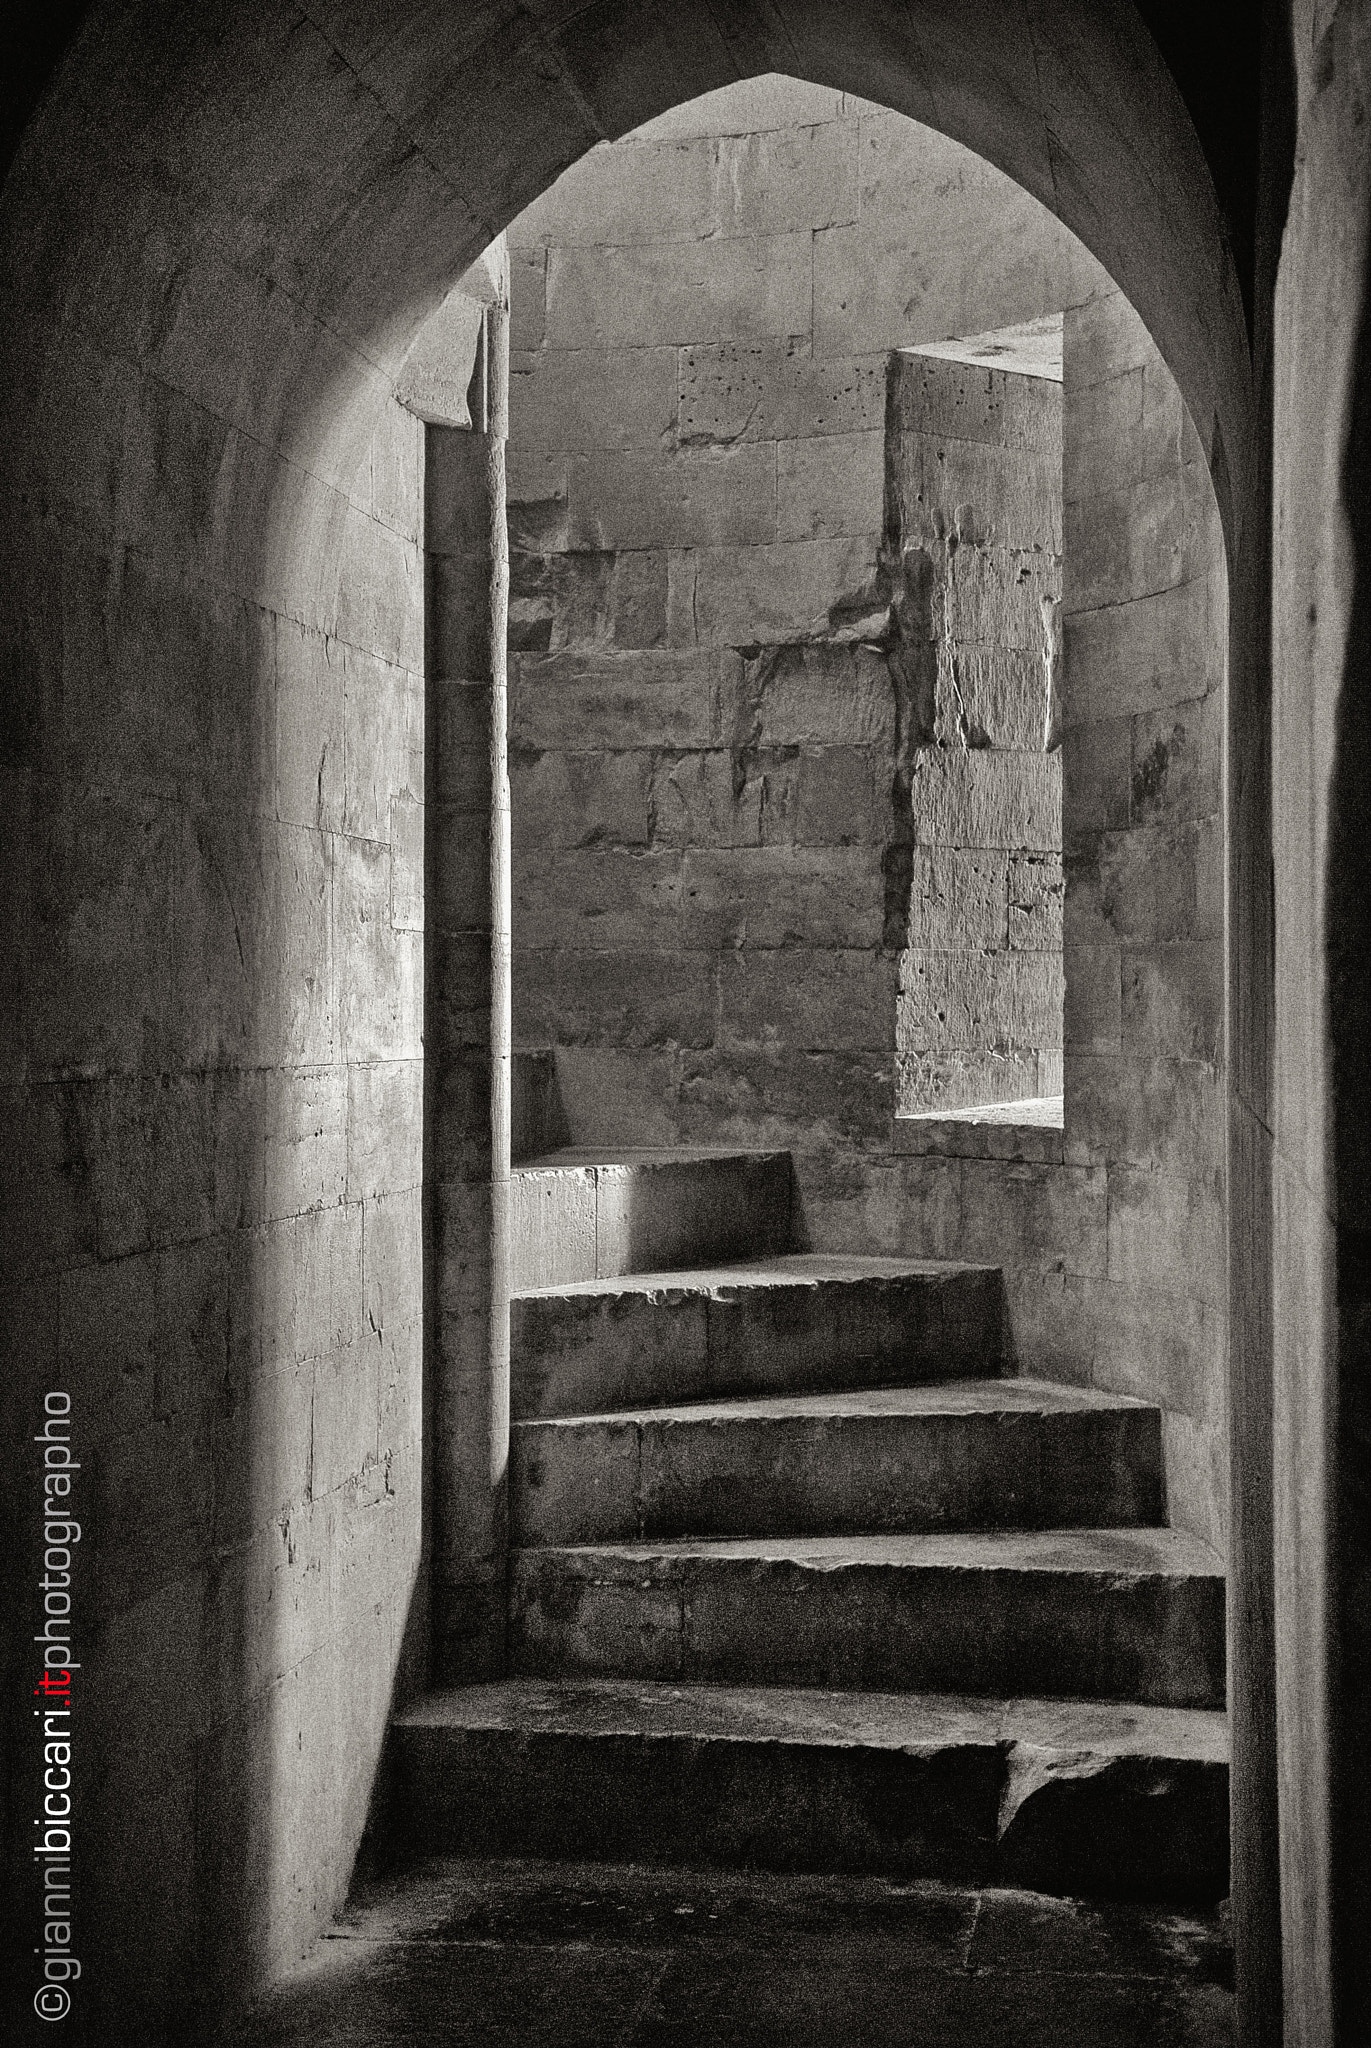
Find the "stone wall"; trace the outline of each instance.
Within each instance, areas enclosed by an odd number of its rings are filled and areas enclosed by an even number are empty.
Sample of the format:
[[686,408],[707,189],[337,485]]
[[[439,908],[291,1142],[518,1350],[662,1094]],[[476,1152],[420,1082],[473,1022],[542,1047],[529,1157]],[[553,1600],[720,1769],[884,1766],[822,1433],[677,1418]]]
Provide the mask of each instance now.
[[[182,297],[152,369],[112,371],[90,333],[68,330],[63,476],[2,558],[24,694],[9,698],[0,819],[30,891],[9,925],[20,1005],[6,1014],[5,1379],[19,1442],[40,1426],[44,1390],[68,1392],[78,1475],[74,1610],[81,1676],[78,1842],[100,1846],[77,1865],[92,2040],[168,1999],[217,1995],[192,1967],[212,1923],[225,1969],[260,1977],[297,1956],[339,1906],[366,1819],[376,1761],[410,1634],[420,1548],[422,811],[421,434],[420,423],[391,401],[333,475],[309,474],[238,430],[231,388],[206,376],[207,334],[232,305],[232,272],[210,293]],[[221,479],[247,461],[332,536],[312,582],[227,545],[218,510]],[[121,445],[140,436],[162,452],[143,492],[113,489]],[[25,434],[9,441],[17,488],[52,420],[35,391]],[[61,587],[35,597],[54,561]],[[41,1575],[24,1547],[24,1586]]]
[[1227,584],[1217,506],[1200,447],[1173,380],[1134,312],[1117,292],[1067,314],[1064,341],[1064,448],[1066,1162],[1106,1174],[1105,1288],[1069,1318],[1071,1355],[1088,1350],[1095,1382],[1161,1401],[1172,1514],[1222,1547],[1226,1525],[1226,1293],[1223,765]]
[[900,353],[891,358],[887,407],[885,555],[898,593],[892,610],[891,671],[901,691],[902,743],[892,782],[896,816],[908,815],[908,848],[898,830],[886,857],[888,942],[900,943],[900,896],[907,890],[896,1019],[896,1113],[928,1112],[1061,1094],[1062,940],[1060,661],[1062,392],[1053,380]]
[[[1098,269],[990,170],[908,123],[844,103],[830,119],[753,133],[744,87],[705,105],[714,136],[648,136],[596,152],[511,230],[516,297],[511,409],[515,1046],[554,1047],[563,1111],[575,1142],[781,1144],[794,1153],[801,1226],[813,1244],[989,1259],[1004,1264],[1021,1367],[1140,1393],[1165,1407],[1171,1514],[1220,1547],[1225,1543],[1221,749],[1225,582],[1216,500],[1175,384],[1135,315]],[[938,725],[937,675],[931,601],[912,606],[898,558],[922,511],[899,478],[882,525],[882,424],[889,348],[956,321],[978,336],[998,317],[1040,322],[1053,303],[1065,309],[1061,403],[1064,649],[1055,681],[1063,754],[914,744]],[[1008,936],[1011,854],[1046,854],[1058,771],[1065,847],[1064,1129],[978,1131],[896,1117],[895,1044],[900,956],[938,906],[932,836],[1006,837],[952,817],[929,779],[996,773],[1018,774],[1036,813],[986,867]],[[1045,567],[1032,617],[999,622],[1034,706],[1015,738],[1047,738],[1051,525],[1024,529]],[[773,288],[800,221],[812,215],[813,322],[798,289],[782,309],[757,295],[758,237],[727,232],[764,203],[775,226]],[[931,361],[920,374],[954,406],[996,417],[1007,379],[988,368]],[[1045,973],[1033,1029],[1035,1087],[1053,1077],[1050,1010],[1062,987],[1051,944],[1009,963]],[[897,219],[929,221],[916,292],[891,316]],[[1054,869],[1047,889],[1014,908],[1054,941]],[[845,185],[830,129],[882,168]],[[828,290],[831,236],[839,236],[852,300]],[[983,589],[1003,571],[993,544],[969,555]],[[1033,463],[1020,481],[1041,506],[1050,478]],[[758,332],[782,316],[805,322],[797,339]],[[824,141],[824,180],[798,175]],[[961,876],[958,915],[976,902]]]
[[[907,763],[913,728],[889,659],[898,633],[892,572],[883,552],[886,384],[891,347],[1035,320],[1092,291],[1102,274],[1058,222],[984,162],[899,115],[779,78],[729,89],[588,157],[510,228],[514,282],[510,490],[516,1046],[554,1046],[566,1121],[577,1140],[729,1139],[790,1145],[802,1155],[817,1230],[827,1203],[856,1196],[848,1154],[888,1151],[895,1100],[896,998],[914,870],[921,917],[946,881],[927,845],[911,852]],[[925,375],[982,395],[996,416],[1006,387],[1000,373],[935,362]],[[1051,925],[1052,879],[1016,904],[1016,927]],[[1055,1054],[1059,1025],[1028,1036]]]

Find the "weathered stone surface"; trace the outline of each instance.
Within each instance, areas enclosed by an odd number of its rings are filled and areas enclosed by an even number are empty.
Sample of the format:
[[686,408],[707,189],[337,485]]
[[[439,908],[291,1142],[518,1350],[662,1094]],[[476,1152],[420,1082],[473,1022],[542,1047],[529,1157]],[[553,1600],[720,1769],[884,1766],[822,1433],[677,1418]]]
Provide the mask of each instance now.
[[[1212,1711],[1038,1701],[1003,1704],[920,1695],[855,1695],[807,1689],[661,1686],[646,1681],[519,1681],[431,1696],[396,1724],[405,1822],[425,1829],[424,1846],[710,1863],[709,1914],[729,1914],[720,1864],[886,1870],[906,1878],[975,1871],[1007,1881],[1104,1897],[1214,1898],[1227,1882],[1225,1719]],[[1007,1968],[1015,1916],[1029,1917],[1032,1962],[1069,1969],[1077,1998],[1086,1953],[1080,1928],[1047,1902],[1001,1892],[987,1896],[976,1924],[987,1970]],[[570,1935],[585,1941],[585,1903],[607,1891],[617,1937],[624,1929],[619,1873],[577,1870]],[[408,1939],[453,1920],[446,1890],[403,1921]],[[1131,1924],[1107,1964],[1126,1973],[1136,2002],[1143,1963]],[[483,1866],[471,1909],[484,1937],[490,1925],[492,1872]],[[757,1969],[758,1901],[746,1899],[749,1968]],[[829,1932],[839,1908],[831,1886],[811,1902]],[[689,1925],[708,1942],[711,1925],[691,1892]],[[540,1872],[540,1938],[547,1939],[547,1871]],[[808,1953],[821,1931],[807,1919],[799,1932]],[[1178,1932],[1171,1918],[1158,1938],[1169,1955]],[[863,1938],[842,1913],[843,1944]],[[1099,1909],[1088,1918],[1089,1943],[1099,1941]],[[902,1924],[897,1939],[907,1955],[913,1930]],[[998,1818],[1006,1805],[1013,1815],[1002,1837]],[[653,1925],[664,1924],[654,1893]]]
[[1154,1705],[1214,1707],[1223,1701],[1223,1577],[1211,1552],[1176,1530],[1119,1529],[1087,1532],[696,1540],[514,1551],[510,1640],[516,1672],[541,1677],[618,1676],[696,1682],[807,1684],[855,1689],[942,1690],[1007,1697],[1027,1693],[1131,1699]]
[[572,456],[568,468],[568,545],[573,548],[754,547],[768,544],[777,537],[778,474],[776,452],[770,445],[753,443],[733,449],[684,450],[665,460],[659,451],[602,451]]
[[924,1380],[995,1374],[1001,1360],[1000,1279],[995,1269],[890,1259],[794,1255],[755,1265],[582,1284],[554,1292],[522,1292],[511,1305],[515,1416],[568,1414],[734,1393],[844,1385],[916,1384]]
[[706,747],[719,738],[718,658],[705,651],[655,651],[626,658],[607,650],[577,650],[543,656],[520,656],[511,689],[511,743],[522,748],[573,753],[627,746]]
[[1060,754],[1019,754],[1000,749],[921,748],[915,761],[910,805],[916,839],[920,844],[1050,851],[1061,844],[1062,765]]
[[776,452],[777,539],[790,540],[869,534],[880,530],[883,503],[884,437],[878,431],[850,435],[835,433],[779,442]]
[[677,352],[673,347],[609,349],[595,352],[546,350],[536,346],[511,360],[511,433],[515,451],[547,452],[657,448],[674,427],[677,402]]
[[515,953],[514,1031],[524,1043],[601,1044],[630,1048],[664,1045],[701,1046],[713,1043],[716,1002],[716,961],[713,953],[663,951],[650,952],[552,950]]
[[868,355],[815,359],[806,341],[794,339],[750,342],[731,340],[679,351],[680,388],[678,434],[683,443],[732,443],[749,439],[783,442],[820,434],[861,435],[881,431],[885,414],[886,356],[884,349]]
[[864,1049],[883,1053],[890,1045],[894,1028],[896,963],[879,953],[857,951],[763,950],[755,947],[724,959],[719,972],[719,1042],[749,1044],[786,1043],[802,1049]]
[[810,319],[811,235],[800,233],[785,236],[729,238],[690,244],[687,264],[672,243],[600,248],[552,248],[548,259],[546,337],[548,344],[565,348],[696,343],[803,333]]
[[510,762],[513,831],[516,856],[525,849],[603,844],[621,846],[647,845],[649,835],[649,790],[653,758],[647,751],[604,754],[528,750],[515,755]]
[[1017,1380],[706,1404],[516,1425],[512,1443],[512,1507],[515,1541],[523,1545],[592,1543],[652,1537],[894,1532],[962,1528],[1107,1527],[1157,1522],[1162,1502],[1160,1412],[1114,1398]]

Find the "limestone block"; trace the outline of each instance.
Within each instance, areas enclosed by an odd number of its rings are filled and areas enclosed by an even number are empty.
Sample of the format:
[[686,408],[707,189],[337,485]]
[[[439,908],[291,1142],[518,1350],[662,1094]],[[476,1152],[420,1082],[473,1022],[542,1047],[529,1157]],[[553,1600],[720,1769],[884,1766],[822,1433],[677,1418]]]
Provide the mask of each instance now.
[[1222,807],[1222,693],[1216,690],[1194,701],[1135,716],[1131,722],[1130,815],[1135,824],[1163,817],[1173,821],[1216,816]]
[[[798,779],[792,836],[796,844],[814,847],[884,843],[893,821],[891,756],[883,746],[842,746],[805,747],[798,761]],[[767,774],[764,820],[777,811],[777,794],[771,774]]]
[[884,1141],[893,1109],[892,1061],[888,1051],[803,1051],[777,1045],[753,1052],[689,1051],[682,1054],[678,1114],[683,1136],[700,1141],[746,1143],[796,1151],[857,1144],[875,1146]]
[[[959,647],[972,646],[1027,652],[1041,662],[1043,630],[1040,596],[1050,588],[1050,576],[1023,573],[1029,564],[1026,552],[1010,546],[980,544],[958,547],[944,593],[945,629]],[[1041,704],[1041,682],[1031,695]],[[1040,709],[1035,727],[1041,734],[1043,720]]]
[[841,121],[845,114],[845,95],[837,89],[775,73],[748,78],[741,88],[735,83],[704,93],[653,118],[634,133],[644,139],[658,140],[699,135],[710,138]]
[[[473,428],[469,394],[480,358],[484,318],[484,302],[456,288],[421,327],[397,377],[395,391],[399,405],[417,422],[466,430]],[[484,431],[478,419],[477,431]]]
[[916,847],[912,852],[908,929],[909,946],[939,952],[986,951],[1007,946],[1008,938],[1010,855],[994,851],[951,847]]
[[956,1049],[1035,1049],[1060,1043],[1062,1028],[1063,976],[1061,961],[1052,954],[969,954],[909,950],[901,958],[901,989],[896,1042],[898,1050],[939,1052]]
[[1069,394],[1078,386],[1090,386],[1100,381],[1102,374],[1117,377],[1142,368],[1157,359],[1156,347],[1141,320],[1120,289],[1107,283],[1086,296],[1081,303],[1068,305],[1064,329],[1064,387]]
[[954,747],[923,747],[915,755],[910,799],[915,837],[920,844],[1050,851],[1062,843],[1062,756]]
[[1109,1278],[1124,1285],[1196,1297],[1221,1305],[1226,1296],[1227,1278],[1226,1226],[1221,1177],[1217,1174],[1198,1180],[1157,1170],[1109,1164]]
[[[1064,329],[1064,374],[1063,495],[1068,506],[1099,489],[1103,479],[1118,483],[1140,480],[1142,466],[1145,371],[1142,361],[1107,369],[1100,377],[1097,363],[1087,381],[1076,381],[1071,368],[1073,345],[1070,339],[1073,312],[1068,312]],[[1149,358],[1155,359],[1149,342]]]
[[858,1159],[856,1172],[847,1169],[848,1157],[806,1152],[796,1157],[795,1169],[804,1215],[813,1243],[824,1250],[909,1257],[956,1258],[960,1256],[961,1204],[960,1161],[939,1159],[897,1160]]
[[368,1462],[374,1463],[377,1455],[379,1411],[378,1346],[374,1338],[342,1354],[316,1360],[311,1418],[311,1495],[317,1500],[358,1477]]
[[489,741],[491,710],[491,685],[488,678],[465,682],[452,679],[431,680],[428,686],[433,702],[432,714],[436,743],[434,804],[483,811],[489,808]]
[[408,786],[411,761],[407,723],[409,680],[405,671],[349,646],[344,656],[344,831],[355,838],[388,841],[392,798],[397,793],[417,794]]
[[1201,885],[1210,870],[1222,870],[1221,850],[1211,844],[1212,832],[1204,823],[1177,826],[1141,826],[1118,834],[1081,835],[1067,859],[1070,892],[1066,923],[1073,945],[1108,941],[1147,942],[1212,938],[1222,934],[1223,905],[1219,888]]
[[541,349],[545,336],[547,254],[542,246],[520,246],[510,243],[510,345],[512,353]]
[[512,1286],[522,1289],[595,1278],[596,1269],[596,1186],[593,1166],[515,1172],[510,1183],[510,1254]]
[[841,636],[856,640],[877,638],[885,622],[885,609],[875,593],[876,547],[874,536],[786,543],[766,547],[697,550],[693,622],[702,646],[745,646]]
[[781,442],[776,449],[777,538],[783,541],[879,533],[882,519],[885,455],[883,434],[873,431],[856,434],[835,433]]
[[1105,1278],[1107,1253],[1107,1178],[1104,1169],[1028,1165],[996,1160],[966,1160],[961,1163],[963,1256],[970,1259],[992,1259],[1001,1265]]
[[262,1092],[265,1176],[263,1215],[273,1220],[343,1200],[347,1176],[348,1070],[340,1065],[325,1067],[298,1067],[266,1074]]
[[653,547],[751,547],[764,545],[776,538],[776,450],[771,443],[746,443],[737,448],[673,453],[604,450],[569,458],[569,544],[574,548]]
[[705,1046],[714,1041],[715,965],[712,954],[616,950],[611,953],[562,950],[526,951],[521,948],[514,955],[514,1036],[519,1043],[591,1044],[630,1049],[663,1046]]
[[879,649],[859,644],[803,643],[773,647],[723,666],[730,697],[724,708],[735,744],[775,749],[789,746],[878,745],[893,751],[896,727],[895,691],[886,657]]
[[[536,453],[509,447],[506,459],[506,493],[508,533],[511,549],[535,552],[567,548],[568,491],[566,455]],[[484,525],[478,525],[478,532],[484,532]],[[483,552],[479,545],[472,552]]]
[[341,643],[282,619],[276,630],[275,753],[277,815],[285,822],[332,831],[342,827],[344,802],[344,687],[345,651]]
[[522,949],[560,948],[597,953],[648,946],[670,954],[695,942],[682,926],[683,855],[673,851],[594,850],[577,848],[539,855],[526,850],[513,879],[513,929],[515,944]]
[[719,741],[719,657],[706,650],[650,650],[626,652],[598,649],[574,649],[546,656],[521,656],[511,679],[510,732],[512,745],[536,751],[632,747],[706,748]]
[[1061,756],[1063,778],[1070,791],[1069,816],[1064,823],[1067,839],[1074,840],[1076,834],[1127,827],[1132,814],[1130,796],[1133,763],[1134,723],[1126,716],[1102,721],[1082,722],[1069,727],[1064,735]]
[[742,788],[736,787],[734,755],[722,750],[659,755],[653,760],[650,798],[651,834],[654,843],[681,846],[713,847],[754,846],[763,842],[762,811],[770,799],[765,776],[754,774],[742,778]]
[[644,749],[619,752],[565,753],[520,751],[511,756],[512,838],[516,851],[560,846],[609,845],[646,845],[649,837],[649,792],[654,780],[654,756]]
[[1215,940],[1125,948],[1122,957],[1122,1042],[1125,1050],[1215,1062],[1220,1056],[1223,1040],[1224,991],[1221,943]]
[[[1061,386],[1050,380],[1013,375],[987,368],[913,354],[898,356],[891,370],[889,426],[894,433],[942,443],[952,441],[997,451],[982,468],[964,445],[957,448],[955,459],[957,470],[990,483],[997,473],[1007,477],[1025,473],[1056,485],[1062,445],[1063,396]],[[993,517],[994,491],[981,490]],[[1048,516],[1046,504],[1038,508],[1036,518]],[[1020,460],[1005,460],[1012,450]]]
[[789,441],[825,435],[859,435],[884,431],[886,351],[816,360],[803,337],[750,342],[728,341],[682,349],[679,358],[679,439],[683,445],[718,442],[731,445],[744,440]]
[[677,422],[677,349],[634,347],[602,350],[545,351],[512,357],[510,383],[510,442],[512,451],[569,452],[609,449],[659,450]]
[[340,1049],[347,1060],[410,1058],[420,1056],[422,1027],[422,940],[416,933],[394,930],[390,919],[390,849],[373,841],[335,840],[334,889],[335,942],[338,980],[338,1032]]
[[[1053,440],[1045,447],[1002,446],[990,440],[965,439],[928,432],[903,431],[890,438],[891,490],[897,497],[905,534],[921,538],[954,533],[962,545],[1043,549],[1049,557],[1061,556],[1063,541],[1059,446]],[[1019,415],[1022,395],[1041,380],[998,377],[1004,411],[1009,418]]]
[[[933,1110],[949,1115],[976,1106],[1021,1100],[1043,1093],[1040,1071],[1042,1054],[1037,1050],[1009,1051],[971,1047],[933,1052],[898,1051],[896,1055],[896,1114],[902,1118]],[[1019,1147],[1006,1147],[1006,1156],[1019,1156]],[[1031,1159],[1038,1157],[1036,1149],[1026,1155]]]
[[609,596],[608,626],[611,643],[623,649],[647,649],[666,644],[669,581],[668,556],[664,551],[637,548],[619,550],[614,557]]
[[333,900],[335,853],[348,842],[296,827],[261,825],[255,843],[236,829],[237,821],[207,815],[194,826],[195,852],[180,875],[177,897],[175,989],[183,1010],[191,1064],[275,1064],[281,1059],[321,1065],[333,1058],[336,1009],[333,975],[337,946]]
[[489,589],[489,563],[484,555],[431,555],[429,571],[429,676],[435,681],[474,681],[490,676]]
[[1221,572],[1129,603],[1063,616],[1069,724],[1156,710],[1194,700],[1221,684],[1224,660],[1226,599]]
[[255,1300],[258,1344],[264,1366],[338,1355],[359,1338],[363,1321],[361,1279],[362,1215],[360,1205],[334,1205],[264,1225],[250,1248],[252,1270],[248,1300]]
[[407,795],[399,794],[391,797],[388,838],[391,858],[391,925],[396,931],[422,932],[424,920],[423,882],[424,878],[424,812],[422,803]]
[[421,672],[424,665],[423,574],[422,555],[418,543],[395,533],[354,508],[348,509],[337,559],[337,583],[329,604],[330,629],[350,644],[405,668]]
[[[1100,271],[1083,247],[1031,196],[986,163],[928,129],[911,129],[894,115],[863,116],[861,212],[857,224],[816,233],[814,261],[814,334],[816,355],[978,334],[1038,317],[1085,298]],[[1007,251],[994,276],[966,260],[966,248],[983,244]],[[921,195],[917,249],[911,248],[906,196],[915,177]],[[931,167],[933,153],[945,153],[946,169]]]
[[600,142],[576,162],[573,175],[564,176],[521,213],[513,229],[521,246],[542,246],[553,254],[569,248],[629,247],[638,244],[687,244],[720,230],[721,213],[717,202],[719,145],[714,138],[700,137],[647,142],[639,139],[632,147]]
[[420,1060],[387,1060],[347,1067],[346,1200],[371,1203],[396,1192],[418,1187],[422,1178],[422,1112],[423,1068]]
[[782,236],[722,238],[711,241],[616,248],[552,248],[547,262],[547,344],[560,348],[689,344],[799,334],[809,330],[811,295],[811,235],[805,232]]
[[373,517],[406,539],[418,543],[422,536],[422,490],[425,468],[422,421],[400,404],[385,407],[373,436],[369,453],[370,475],[370,507]]
[[1111,1283],[1097,1298],[1093,1383],[1109,1389],[1159,1401],[1165,1410],[1205,1421],[1220,1415],[1224,1369],[1225,1318],[1221,1311],[1195,1293]]
[[681,1139],[678,1111],[681,1054],[673,1049],[622,1051],[609,1048],[558,1048],[557,1071],[559,1087],[573,1143],[610,1142],[639,1145],[668,1145]]
[[610,589],[616,558],[607,552],[564,553],[528,552],[517,546],[511,554],[507,636],[508,654],[560,651],[568,645],[602,643],[608,638]]
[[476,1049],[489,1050],[491,1022],[490,996],[491,949],[488,931],[430,932],[425,939],[432,965],[431,1036],[426,1047],[435,1059],[446,1061],[455,1054]]
[[726,955],[719,966],[719,1036],[721,1045],[783,1046],[820,1051],[886,1052],[893,1041],[896,962],[880,953],[849,949],[776,951],[753,948]]
[[1122,1043],[1122,973],[1120,948],[1115,944],[1106,942],[1094,945],[1069,944],[1065,949],[1064,1040],[1068,1053],[1118,1053]]
[[486,443],[482,434],[470,434],[443,425],[424,429],[424,547],[436,555],[485,555],[490,519],[486,497]]
[[858,127],[854,120],[721,137],[712,147],[711,232],[726,234],[779,235],[849,223],[857,218]]
[[1010,863],[1008,879],[1008,934],[1011,947],[1027,951],[1060,950],[1063,942],[1063,880],[1061,860],[1051,855],[1014,855]]
[[1065,1151],[1071,1163],[1117,1163],[1200,1180],[1218,1177],[1224,1168],[1226,1140],[1225,1111],[1219,1070],[1205,1063],[1172,1058],[1079,1051],[1073,1046],[1067,1055],[1071,1116]]
[[687,945],[720,946],[732,944],[873,947],[880,944],[883,916],[879,849],[858,847],[817,849],[766,846],[729,849],[690,849],[684,854],[681,875],[680,928]]
[[1107,470],[1091,493],[1067,502],[1064,518],[1063,602],[1074,612],[1125,602],[1174,587],[1188,574],[1194,574],[1193,549],[1188,547],[1188,509],[1178,472],[1117,486]]

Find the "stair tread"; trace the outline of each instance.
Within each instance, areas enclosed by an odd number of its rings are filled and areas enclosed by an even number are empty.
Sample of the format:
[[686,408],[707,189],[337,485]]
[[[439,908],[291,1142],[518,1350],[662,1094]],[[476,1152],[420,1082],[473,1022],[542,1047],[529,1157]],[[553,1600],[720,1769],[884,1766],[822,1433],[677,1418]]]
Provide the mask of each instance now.
[[789,1158],[785,1148],[763,1148],[696,1146],[654,1147],[568,1146],[521,1160],[511,1166],[511,1173],[519,1174],[567,1169],[704,1165],[733,1162],[768,1162]]
[[1224,1578],[1223,1564],[1202,1540],[1184,1531],[1167,1527],[1124,1527],[1118,1528],[932,1532],[870,1535],[679,1538],[540,1547],[515,1553],[550,1570],[558,1559],[599,1559],[643,1566],[679,1562],[743,1561],[785,1563],[820,1570],[862,1566],[917,1570],[938,1569],[997,1571],[1065,1572],[1115,1577]]
[[884,1418],[952,1416],[972,1414],[1068,1414],[1155,1410],[1156,1404],[1113,1392],[1025,1378],[986,1379],[804,1393],[727,1397],[692,1402],[642,1406],[518,1420],[512,1426],[517,1429],[566,1429],[591,1424],[643,1422],[782,1421],[793,1419]]
[[642,1272],[514,1290],[514,1299],[658,1293],[719,1293],[731,1288],[818,1284],[825,1281],[845,1283],[867,1280],[954,1276],[964,1273],[985,1274],[999,1269],[987,1263],[836,1254],[784,1253],[753,1259],[665,1271]]
[[601,1679],[550,1680],[529,1678],[470,1685],[431,1693],[394,1718],[398,1728],[596,1737],[627,1735],[732,1742],[789,1742],[810,1746],[918,1750],[998,1744],[1071,1755],[1073,1766],[1092,1755],[1159,1757],[1225,1764],[1229,1753],[1228,1722],[1224,1709],[1166,1707],[1084,1699],[992,1698],[935,1693],[837,1692],[818,1688]]

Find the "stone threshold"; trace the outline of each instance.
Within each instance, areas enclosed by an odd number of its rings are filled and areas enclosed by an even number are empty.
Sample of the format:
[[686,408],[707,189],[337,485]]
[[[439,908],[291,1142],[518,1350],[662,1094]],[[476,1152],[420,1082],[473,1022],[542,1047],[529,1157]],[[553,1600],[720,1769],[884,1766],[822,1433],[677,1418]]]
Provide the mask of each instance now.
[[1060,1164],[1063,1157],[1063,1095],[1052,1095],[960,1108],[952,1112],[921,1112],[897,1115],[893,1121],[892,1150],[898,1154],[966,1158],[989,1158],[1036,1163]]

